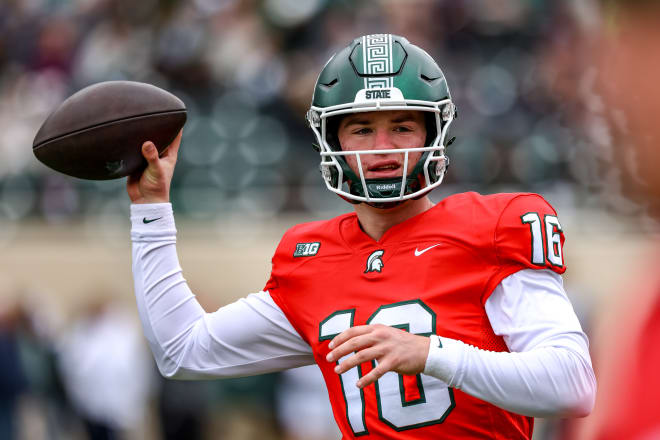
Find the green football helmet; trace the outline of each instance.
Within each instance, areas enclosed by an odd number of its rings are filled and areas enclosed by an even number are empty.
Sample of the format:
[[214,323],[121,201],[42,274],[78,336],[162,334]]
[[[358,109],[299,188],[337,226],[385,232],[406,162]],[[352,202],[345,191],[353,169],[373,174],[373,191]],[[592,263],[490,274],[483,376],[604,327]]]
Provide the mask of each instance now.
[[[456,116],[456,111],[443,73],[431,56],[402,37],[389,34],[374,34],[356,38],[350,45],[333,55],[323,68],[316,83],[311,107],[307,114],[307,120],[315,135],[321,157],[320,169],[327,188],[351,203],[364,202],[376,207],[389,208],[405,200],[423,196],[441,183],[448,164],[445,149],[449,142],[445,141],[449,125]],[[342,151],[337,136],[337,129],[342,116],[352,113],[388,110],[413,110],[425,112],[427,134],[426,143],[418,148],[396,149],[404,155],[404,171],[411,153],[422,152],[421,157],[407,176],[404,172],[400,178],[366,179],[360,158],[368,154],[391,154],[392,150],[376,150]],[[357,173],[350,168],[346,160],[346,155],[354,155],[358,166]]]

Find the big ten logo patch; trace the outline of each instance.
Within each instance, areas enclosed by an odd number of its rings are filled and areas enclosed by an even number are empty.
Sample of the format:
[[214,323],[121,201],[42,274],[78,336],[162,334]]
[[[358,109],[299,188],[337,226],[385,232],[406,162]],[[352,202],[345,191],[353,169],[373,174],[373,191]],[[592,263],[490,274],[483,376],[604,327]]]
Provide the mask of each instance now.
[[297,243],[295,251],[293,257],[303,257],[316,255],[318,253],[320,246],[320,242],[313,242],[309,243]]

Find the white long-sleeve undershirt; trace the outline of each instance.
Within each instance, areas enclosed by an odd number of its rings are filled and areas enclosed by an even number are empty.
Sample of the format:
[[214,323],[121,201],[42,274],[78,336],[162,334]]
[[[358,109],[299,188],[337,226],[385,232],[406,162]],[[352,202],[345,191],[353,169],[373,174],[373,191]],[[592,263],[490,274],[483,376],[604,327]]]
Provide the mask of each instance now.
[[[231,377],[256,375],[315,363],[311,348],[299,335],[267,293],[263,292],[249,295],[212,313],[206,313],[196,299],[183,277],[176,252],[176,231],[170,204],[131,205],[133,275],[138,310],[144,331],[160,371],[164,376],[185,379],[205,377]],[[159,219],[145,224],[145,220]]]
[[[176,232],[171,204],[131,205],[133,270],[138,309],[145,333],[161,373],[166,376],[187,379],[206,377],[232,377],[253,375],[297,367],[314,363],[311,347],[300,336],[267,292],[255,293],[207,314],[198,303],[183,277],[176,251]],[[424,373],[439,378],[451,386],[508,410],[531,416],[584,415],[590,411],[595,396],[595,381],[588,351],[588,342],[561,285],[561,277],[549,271],[523,270],[508,277],[499,284],[486,303],[486,311],[495,333],[503,337],[511,353],[496,353],[478,349],[448,338],[433,336]]]
[[563,289],[561,277],[552,271],[525,269],[505,278],[496,288],[487,301],[485,308],[495,334],[502,336],[510,352],[493,352],[482,350],[450,338],[432,335],[424,373],[439,378],[450,386],[510,411],[535,417],[582,416],[589,414],[594,404],[596,383],[588,350],[588,340]]

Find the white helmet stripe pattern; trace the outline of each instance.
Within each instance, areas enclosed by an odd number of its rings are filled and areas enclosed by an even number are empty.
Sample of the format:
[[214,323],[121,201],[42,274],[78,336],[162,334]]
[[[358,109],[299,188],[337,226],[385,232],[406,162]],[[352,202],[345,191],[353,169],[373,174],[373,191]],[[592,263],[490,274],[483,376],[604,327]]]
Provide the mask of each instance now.
[[[385,74],[392,73],[392,36],[389,34],[374,34],[362,36],[363,54],[363,71],[367,74]],[[379,78],[372,78],[364,77],[364,89],[377,88],[389,88],[393,87],[393,77]]]

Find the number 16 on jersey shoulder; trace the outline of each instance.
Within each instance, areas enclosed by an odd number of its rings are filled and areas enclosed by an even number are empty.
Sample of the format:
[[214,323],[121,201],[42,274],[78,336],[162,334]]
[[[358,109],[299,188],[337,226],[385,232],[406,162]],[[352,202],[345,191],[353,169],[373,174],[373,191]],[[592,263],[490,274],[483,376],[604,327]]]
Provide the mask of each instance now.
[[528,224],[530,228],[532,253],[531,258],[531,262],[536,265],[546,265],[546,260],[556,267],[564,267],[561,244],[561,236],[562,228],[556,215],[543,215],[543,223],[545,227],[545,241],[542,229],[542,222],[539,213],[535,212],[528,212],[520,217],[523,224]]

